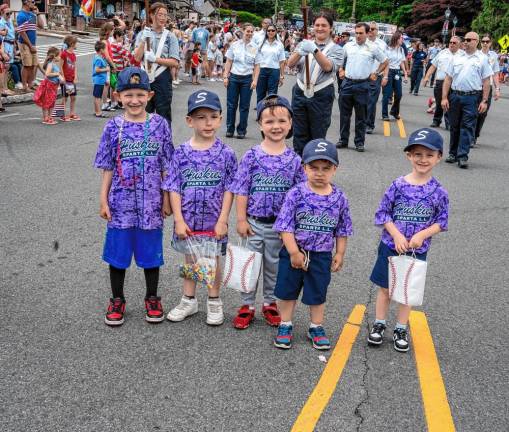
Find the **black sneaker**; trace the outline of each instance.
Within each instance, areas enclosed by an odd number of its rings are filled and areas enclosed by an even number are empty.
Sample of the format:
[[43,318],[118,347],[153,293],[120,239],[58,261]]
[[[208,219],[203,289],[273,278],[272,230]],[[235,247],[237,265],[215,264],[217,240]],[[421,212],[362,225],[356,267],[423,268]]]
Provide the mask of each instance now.
[[477,138],[474,138],[471,144],[470,143],[470,148],[476,148],[478,147],[477,142]]
[[406,352],[409,350],[408,333],[406,329],[396,328],[394,331],[393,335],[394,349],[400,352]]
[[341,140],[339,140],[336,144],[336,148],[346,148],[348,147],[348,143],[343,144]]
[[362,145],[358,146],[356,146],[355,150],[358,152],[364,152],[365,150],[364,146]]
[[234,136],[234,133],[232,132],[227,132],[226,135],[227,138],[230,138]]
[[383,116],[382,119],[384,121],[390,121],[390,118],[387,116]]
[[374,128],[370,127],[367,127],[366,132],[366,134],[373,134]]
[[440,124],[438,123],[432,122],[434,123],[430,124],[430,127],[435,128],[439,128],[440,126]]
[[238,139],[243,139],[245,138],[245,134],[240,134],[238,133],[236,137]]
[[449,164],[456,163],[457,161],[457,160],[456,156],[455,156],[451,154],[449,154],[447,158],[445,160],[446,163],[451,163]]
[[458,167],[463,169],[467,169],[468,167],[468,163],[466,159],[459,159],[458,162]]
[[373,324],[372,328],[368,336],[368,343],[371,344],[375,345],[379,345],[383,343],[383,338],[384,332],[386,328],[386,325],[381,323],[377,323]]

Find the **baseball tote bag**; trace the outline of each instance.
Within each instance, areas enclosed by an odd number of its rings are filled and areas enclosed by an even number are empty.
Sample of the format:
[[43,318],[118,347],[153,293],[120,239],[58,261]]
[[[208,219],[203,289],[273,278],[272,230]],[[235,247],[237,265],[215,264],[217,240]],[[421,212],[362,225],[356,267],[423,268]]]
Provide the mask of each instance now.
[[389,296],[393,301],[410,306],[422,306],[423,300],[427,268],[427,262],[416,258],[414,252],[412,256],[402,255],[388,257],[389,281]]
[[253,292],[256,288],[261,268],[262,260],[262,253],[252,251],[241,245],[232,245],[228,244],[223,275],[223,286],[229,288],[246,293]]

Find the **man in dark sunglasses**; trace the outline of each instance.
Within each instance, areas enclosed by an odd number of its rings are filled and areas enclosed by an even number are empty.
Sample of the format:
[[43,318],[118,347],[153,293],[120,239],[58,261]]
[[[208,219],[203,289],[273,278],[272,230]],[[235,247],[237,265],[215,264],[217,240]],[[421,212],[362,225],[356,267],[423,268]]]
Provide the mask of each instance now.
[[484,113],[480,113],[477,119],[474,141],[472,143],[472,147],[476,147],[479,136],[482,128],[486,119],[489,108],[490,108],[493,95],[493,85],[495,89],[494,96],[495,101],[499,99],[500,95],[500,91],[499,74],[500,70],[498,56],[494,51],[490,50],[491,46],[491,37],[489,34],[485,34],[481,39],[481,51],[487,58],[494,75],[490,80],[490,87],[487,105],[487,109]]
[[475,136],[475,131],[478,114],[486,112],[490,88],[490,79],[493,75],[493,71],[485,54],[476,49],[480,38],[476,32],[469,32],[465,37],[465,56],[455,56],[448,67],[443,85],[441,106],[445,111],[449,111],[450,129],[450,138],[449,155],[446,159],[446,163],[457,163],[459,167],[464,169],[468,168],[468,161],[470,148]]

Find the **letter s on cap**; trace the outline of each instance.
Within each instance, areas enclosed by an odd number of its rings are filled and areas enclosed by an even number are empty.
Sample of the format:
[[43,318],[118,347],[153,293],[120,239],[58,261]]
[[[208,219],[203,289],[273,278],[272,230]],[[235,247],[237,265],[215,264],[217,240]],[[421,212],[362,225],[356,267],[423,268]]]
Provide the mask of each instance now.
[[196,98],[195,103],[200,103],[205,101],[206,99],[207,93],[205,92],[201,92],[197,94]]
[[429,131],[425,130],[421,130],[414,139],[415,140],[421,140],[426,139],[428,134],[429,134]]
[[316,147],[315,152],[323,152],[327,151],[327,143],[325,142],[319,142]]

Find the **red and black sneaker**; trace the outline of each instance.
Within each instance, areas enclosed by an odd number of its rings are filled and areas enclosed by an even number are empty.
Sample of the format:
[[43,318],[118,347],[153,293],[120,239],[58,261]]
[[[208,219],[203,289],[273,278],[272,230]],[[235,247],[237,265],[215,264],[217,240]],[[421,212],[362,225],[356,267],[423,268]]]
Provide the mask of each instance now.
[[124,324],[124,316],[126,305],[125,299],[121,298],[110,298],[108,308],[105,317],[105,323],[110,326],[118,326]]
[[164,321],[164,315],[163,308],[161,302],[161,297],[151,296],[145,299],[145,306],[146,310],[145,321],[152,323],[158,323]]

